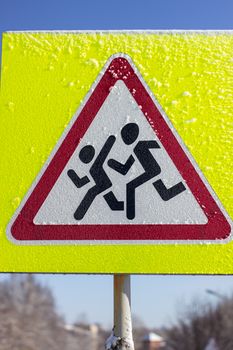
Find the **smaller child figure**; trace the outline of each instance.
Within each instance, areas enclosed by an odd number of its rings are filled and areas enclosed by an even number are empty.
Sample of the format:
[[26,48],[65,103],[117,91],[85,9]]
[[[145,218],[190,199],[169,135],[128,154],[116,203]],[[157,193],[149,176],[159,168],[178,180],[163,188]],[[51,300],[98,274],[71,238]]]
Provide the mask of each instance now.
[[[95,183],[95,185],[88,190],[74,214],[74,218],[81,221],[90,207],[96,196],[100,194],[112,186],[112,183],[108,176],[104,170],[103,165],[116,139],[114,135],[110,135],[106,141],[99,154],[96,158],[89,171],[91,176]],[[117,200],[113,192],[111,191],[104,195],[104,198],[109,206],[113,210],[124,210],[124,202]],[[84,163],[90,163],[93,159],[95,154],[95,150],[93,146],[87,145],[82,148],[79,154],[80,160]],[[91,181],[88,176],[80,178],[77,174],[73,169],[69,169],[67,174],[76,187],[81,188]]]

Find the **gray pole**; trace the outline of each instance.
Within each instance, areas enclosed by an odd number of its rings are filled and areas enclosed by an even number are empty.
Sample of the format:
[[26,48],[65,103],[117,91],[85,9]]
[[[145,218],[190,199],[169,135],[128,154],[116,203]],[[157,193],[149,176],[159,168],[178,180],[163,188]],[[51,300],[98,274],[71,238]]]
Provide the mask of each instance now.
[[131,306],[130,301],[130,275],[125,275],[114,275],[114,326],[113,331],[111,335],[107,340],[105,346],[107,350],[113,349],[120,350],[134,350],[134,346],[132,334]]

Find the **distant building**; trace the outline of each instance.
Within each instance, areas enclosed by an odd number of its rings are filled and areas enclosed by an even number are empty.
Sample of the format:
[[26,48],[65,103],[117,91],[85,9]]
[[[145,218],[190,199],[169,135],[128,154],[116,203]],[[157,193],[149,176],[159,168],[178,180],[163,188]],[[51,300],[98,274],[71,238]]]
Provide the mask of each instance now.
[[[66,331],[67,337],[67,349],[72,350],[89,350],[87,349],[96,350],[100,350],[104,349],[105,342],[109,335],[109,331],[104,330],[101,326],[94,324],[67,324],[63,326]],[[149,332],[142,337],[142,334],[147,330],[140,330],[141,334],[137,334],[137,335],[134,339],[135,346],[135,350],[165,350],[166,344],[164,338],[157,334],[153,332]]]
[[164,348],[166,344],[164,339],[156,333],[150,332],[143,337],[142,342],[143,343],[142,350],[153,350],[162,349]]
[[91,325],[86,325],[78,324],[70,325],[66,324],[64,327],[67,332],[69,336],[69,344],[68,348],[74,350],[72,349],[79,350],[83,350],[87,349],[98,350],[99,348],[101,337],[99,333],[101,333],[99,328],[98,325],[93,324]]

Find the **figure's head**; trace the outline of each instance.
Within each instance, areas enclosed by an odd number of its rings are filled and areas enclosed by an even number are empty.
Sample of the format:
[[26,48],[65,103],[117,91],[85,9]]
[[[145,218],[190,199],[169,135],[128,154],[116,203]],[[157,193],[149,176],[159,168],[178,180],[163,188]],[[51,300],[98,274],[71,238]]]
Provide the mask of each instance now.
[[129,145],[135,142],[139,134],[139,128],[137,124],[135,123],[128,123],[122,128],[121,132],[122,140],[123,140],[125,144]]
[[91,162],[94,157],[95,153],[95,150],[93,146],[89,145],[85,146],[81,149],[81,150],[79,154],[79,156],[80,160],[84,163],[88,163]]

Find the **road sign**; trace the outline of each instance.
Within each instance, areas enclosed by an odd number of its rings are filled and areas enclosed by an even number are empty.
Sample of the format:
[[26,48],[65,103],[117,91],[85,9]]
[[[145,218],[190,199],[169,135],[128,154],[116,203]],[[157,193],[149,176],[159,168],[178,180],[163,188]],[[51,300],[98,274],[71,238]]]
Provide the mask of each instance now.
[[9,236],[15,240],[26,242],[60,241],[64,243],[76,241],[80,243],[126,243],[132,244],[140,241],[150,243],[177,241],[176,243],[187,241],[187,243],[224,240],[231,234],[230,220],[221,205],[217,203],[214,195],[180,139],[176,138],[173,128],[168,126],[168,121],[157,102],[143,81],[130,59],[124,55],[118,54],[109,59],[103,72],[101,72],[86,101],[64,133],[45,167],[8,227]]
[[0,270],[5,271],[65,272],[184,273],[232,273],[233,244],[231,240],[231,219],[233,212],[231,192],[232,186],[232,132],[231,65],[231,33],[171,33],[167,32],[55,33],[5,33],[3,40],[1,111],[5,125],[0,147],[3,168],[1,185],[3,213],[0,223]]

